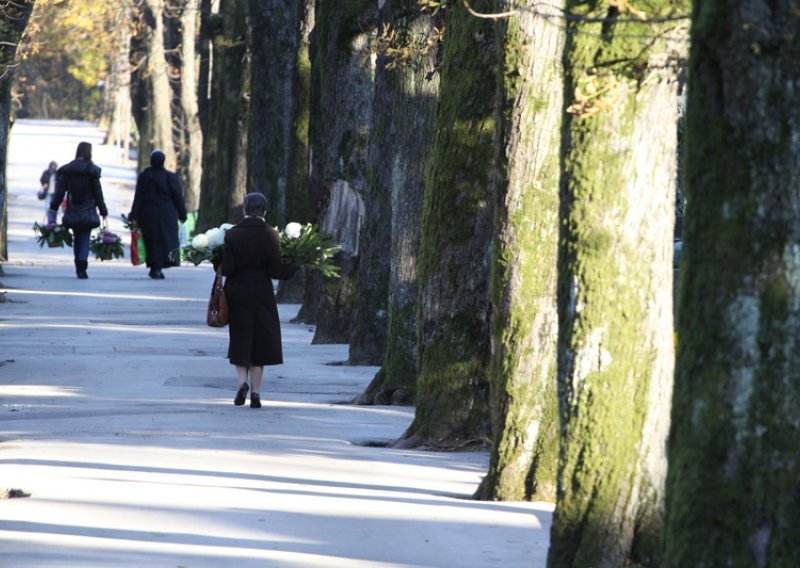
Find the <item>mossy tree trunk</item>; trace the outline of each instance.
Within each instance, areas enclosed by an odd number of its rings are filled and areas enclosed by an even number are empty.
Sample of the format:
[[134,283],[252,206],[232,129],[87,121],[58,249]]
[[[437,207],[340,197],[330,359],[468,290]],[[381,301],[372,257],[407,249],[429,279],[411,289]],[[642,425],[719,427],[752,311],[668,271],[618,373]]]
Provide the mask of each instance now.
[[[6,261],[8,257],[8,242],[7,238],[8,218],[8,193],[6,168],[7,164],[8,143],[11,126],[11,92],[13,81],[13,65],[15,61],[18,47],[34,7],[34,0],[18,0],[14,2],[3,2],[0,6],[0,35],[3,39],[0,43],[0,261]],[[0,265],[0,275],[3,269]]]
[[[665,441],[668,428],[673,366],[672,283],[672,245],[676,159],[677,77],[686,28],[670,23],[614,23],[617,15],[630,22],[630,14],[619,14],[605,2],[567,1],[567,13],[572,17],[565,49],[565,118],[562,142],[561,225],[558,290],[559,330],[558,391],[562,434],[559,466],[557,507],[554,515],[548,564],[553,567],[619,567],[631,562],[649,566],[658,564],[663,513],[663,486],[666,473]],[[686,6],[660,0],[652,4],[648,16],[656,20]],[[582,21],[609,17],[605,22]]]
[[331,235],[343,248],[336,256],[341,268],[341,278],[324,281],[314,272],[308,273],[303,309],[297,318],[317,324],[313,343],[349,343],[352,326],[354,294],[358,277],[358,239],[364,215],[363,197],[367,183],[367,159],[373,95],[373,71],[371,58],[363,57],[377,20],[377,3],[367,0],[346,0],[339,2],[317,0],[315,7],[315,24],[311,49],[312,76],[310,110],[309,139],[311,155],[309,187],[320,227]]
[[[377,108],[373,136],[382,140],[373,162],[378,180],[389,202],[390,222],[384,221],[390,228],[388,319],[386,350],[381,369],[357,402],[361,404],[413,404],[416,394],[417,354],[417,335],[416,320],[418,293],[418,260],[424,186],[423,178],[433,138],[434,116],[439,87],[438,48],[427,50],[423,47],[428,40],[434,40],[435,27],[442,27],[441,14],[436,18],[419,11],[416,0],[393,0],[389,17],[383,12],[383,19],[407,38],[401,46],[411,49],[412,59],[385,71],[376,88],[388,91],[391,105]],[[385,58],[378,62],[378,70],[385,66]]]
[[491,399],[493,438],[490,468],[476,495],[480,498],[498,500],[555,499],[558,446],[558,405],[556,391],[557,308],[556,299],[559,199],[559,160],[561,119],[563,108],[561,63],[563,35],[560,29],[531,11],[525,11],[503,23],[498,31],[503,73],[498,103],[498,124],[497,229],[494,244],[491,288],[492,314],[492,384]]
[[203,171],[201,187],[201,202],[198,221],[199,229],[204,230],[223,223],[239,221],[241,200],[246,190],[246,155],[248,108],[249,70],[250,63],[247,48],[247,0],[226,0],[220,7],[220,13],[209,17],[209,32],[212,38],[211,93],[208,130],[204,138],[204,159],[206,166]]
[[800,237],[797,229],[800,206],[800,106],[797,99],[800,82],[800,17],[796,1],[782,1],[765,6],[745,0],[729,3],[706,0],[694,4],[686,126],[686,209],[678,315],[678,353],[669,448],[664,566],[790,567],[800,565],[800,444],[797,437],[800,418]]
[[154,149],[161,149],[166,157],[166,164],[169,169],[176,170],[177,162],[173,134],[173,124],[171,108],[172,94],[169,79],[170,67],[165,56],[165,45],[164,0],[136,0],[133,13],[137,32],[132,48],[133,70],[131,79],[132,83],[133,114],[139,134],[138,149],[138,166],[139,170],[149,166],[149,154]]
[[[490,433],[489,401],[490,345],[488,289],[494,212],[492,173],[494,162],[493,141],[495,134],[494,104],[497,82],[497,56],[495,30],[492,22],[472,17],[461,3],[456,2],[447,9],[440,91],[435,118],[435,132],[425,184],[420,255],[420,296],[418,310],[419,368],[415,419],[398,444],[402,446],[418,445],[456,447],[476,441],[486,442]],[[477,10],[490,11],[493,3],[487,0],[471,3]]]
[[287,194],[291,191],[303,192],[304,188],[290,187],[288,183],[293,131],[295,100],[295,71],[297,67],[303,9],[303,3],[292,0],[249,0],[249,19],[251,30],[251,51],[253,63],[251,70],[251,107],[249,131],[249,190],[263,193],[268,201],[267,222],[282,228],[287,222]]

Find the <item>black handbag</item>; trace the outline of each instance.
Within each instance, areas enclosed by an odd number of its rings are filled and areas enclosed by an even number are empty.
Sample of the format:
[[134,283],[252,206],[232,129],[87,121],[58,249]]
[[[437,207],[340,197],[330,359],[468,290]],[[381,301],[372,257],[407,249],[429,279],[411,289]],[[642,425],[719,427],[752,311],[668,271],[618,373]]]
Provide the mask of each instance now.
[[75,203],[71,200],[68,201],[67,207],[62,218],[62,224],[67,227],[74,230],[90,230],[100,226],[100,220],[94,200],[90,199],[80,203]]

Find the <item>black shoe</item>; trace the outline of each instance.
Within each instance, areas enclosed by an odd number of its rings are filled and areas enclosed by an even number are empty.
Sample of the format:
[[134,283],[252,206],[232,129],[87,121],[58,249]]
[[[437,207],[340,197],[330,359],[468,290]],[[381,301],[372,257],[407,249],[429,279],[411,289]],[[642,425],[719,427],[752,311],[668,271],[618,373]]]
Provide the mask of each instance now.
[[88,261],[83,261],[75,260],[74,262],[76,269],[76,274],[79,279],[87,279],[88,277],[87,271],[88,265]]
[[237,406],[242,406],[245,402],[247,393],[249,389],[249,385],[245,382],[237,391],[236,395],[234,399],[234,404]]
[[262,406],[259,393],[252,393],[251,396],[250,403],[250,407],[253,408],[261,408]]
[[149,277],[153,279],[165,279],[164,275],[160,269],[151,269],[149,273]]

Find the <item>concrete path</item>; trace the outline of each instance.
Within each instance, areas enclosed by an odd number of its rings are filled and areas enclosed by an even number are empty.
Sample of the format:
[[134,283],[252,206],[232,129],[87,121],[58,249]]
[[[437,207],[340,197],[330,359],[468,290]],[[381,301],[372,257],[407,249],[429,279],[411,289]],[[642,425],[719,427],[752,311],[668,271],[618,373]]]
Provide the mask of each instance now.
[[[44,204],[35,198],[40,172],[52,158],[66,164],[80,139],[100,143],[99,132],[81,123],[17,121],[11,140],[9,215],[10,258],[0,279],[8,303],[0,303],[0,489],[21,489],[31,497],[0,500],[0,567],[82,566],[181,567],[349,567],[431,566],[467,568],[544,566],[552,508],[541,504],[476,502],[469,499],[487,468],[487,453],[438,453],[380,448],[369,445],[398,438],[413,418],[413,409],[398,407],[360,407],[346,404],[368,384],[377,368],[339,366],[347,357],[347,346],[310,346],[311,327],[287,323],[299,306],[281,306],[285,365],[267,369],[262,410],[233,406],[235,374],[225,358],[228,332],[204,326],[205,303],[213,274],[209,266],[171,268],[162,282],[148,279],[146,268],[131,266],[128,259],[102,263],[90,260],[88,281],[75,278],[70,249],[39,249],[30,226],[44,215]],[[95,159],[104,169],[103,183],[113,228],[124,234],[118,215],[130,209],[134,171],[113,149],[95,146]]]

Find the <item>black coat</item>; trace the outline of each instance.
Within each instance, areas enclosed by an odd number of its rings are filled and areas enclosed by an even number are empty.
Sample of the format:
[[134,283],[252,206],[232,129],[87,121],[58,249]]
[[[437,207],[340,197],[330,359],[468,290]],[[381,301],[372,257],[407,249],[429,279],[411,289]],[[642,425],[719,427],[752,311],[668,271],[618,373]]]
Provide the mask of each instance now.
[[58,169],[57,174],[56,188],[50,202],[50,209],[55,212],[62,202],[66,192],[71,203],[80,204],[88,200],[92,200],[102,216],[108,216],[108,211],[104,200],[100,181],[101,169],[90,161],[81,159],[77,159]]
[[229,347],[228,356],[231,364],[248,367],[279,364],[283,363],[280,326],[272,279],[287,279],[292,277],[296,270],[295,266],[281,262],[279,239],[277,231],[260,218],[245,218],[226,232],[223,250],[222,273],[226,278],[225,289],[229,307]]
[[180,184],[177,175],[163,168],[148,167],[138,176],[132,208],[128,220],[136,221],[141,230],[145,242],[147,267],[158,269],[177,265],[180,261],[169,260],[170,253],[179,247],[178,232],[178,221],[184,222],[188,218]]

